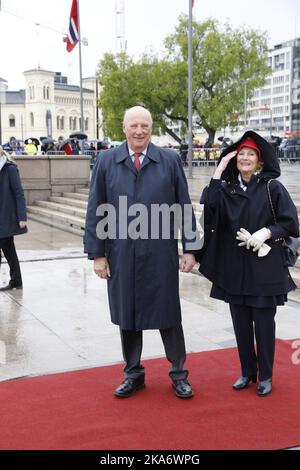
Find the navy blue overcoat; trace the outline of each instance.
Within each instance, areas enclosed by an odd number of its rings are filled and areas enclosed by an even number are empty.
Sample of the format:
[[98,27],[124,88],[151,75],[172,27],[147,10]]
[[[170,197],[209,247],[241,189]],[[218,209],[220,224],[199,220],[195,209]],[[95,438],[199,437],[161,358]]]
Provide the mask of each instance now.
[[22,234],[27,232],[27,227],[20,229],[19,222],[27,220],[26,211],[26,204],[18,169],[14,163],[7,161],[0,172],[0,239]]
[[[112,322],[124,329],[135,330],[171,328],[181,323],[181,314],[179,292],[179,274],[178,242],[172,229],[170,239],[162,239],[160,232],[159,237],[133,239],[119,232],[122,216],[119,210],[121,205],[126,203],[131,208],[133,204],[142,203],[150,212],[152,204],[171,206],[176,203],[182,207],[187,205],[191,206],[187,183],[179,157],[174,151],[160,148],[150,143],[140,171],[137,172],[129,155],[126,141],[118,149],[111,149],[100,154],[93,171],[87,213],[84,243],[85,250],[90,259],[107,256],[111,272],[111,278],[108,282],[108,290],[110,309]],[[103,219],[103,215],[96,215],[97,208],[104,203],[110,203],[116,210],[116,238],[110,234],[108,240],[101,240],[96,234],[97,224]],[[194,252],[194,248],[187,245],[187,241],[192,237],[192,233],[182,235],[183,252]],[[125,219],[125,229],[136,219],[129,212],[129,217]],[[195,218],[192,212],[192,231],[195,230]],[[120,195],[125,198],[120,202]]]

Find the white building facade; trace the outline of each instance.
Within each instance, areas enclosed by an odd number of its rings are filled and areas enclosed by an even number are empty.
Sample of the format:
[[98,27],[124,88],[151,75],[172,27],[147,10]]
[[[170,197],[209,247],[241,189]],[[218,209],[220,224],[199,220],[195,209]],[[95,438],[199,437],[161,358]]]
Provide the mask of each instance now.
[[[56,140],[68,138],[69,134],[81,130],[80,93],[80,87],[68,84],[67,78],[58,73],[37,69],[24,72],[25,80],[25,90],[16,91],[2,91],[1,119],[2,143],[9,142],[11,138],[22,140],[31,137],[50,137]],[[97,138],[97,114],[96,77],[83,79],[84,131],[90,140]]]
[[267,134],[281,134],[281,135],[300,132],[300,101],[299,97],[300,83],[300,38],[277,45],[269,52],[269,62],[272,72],[263,87],[255,91],[253,99],[248,105],[248,120],[247,127],[257,131],[261,131]]

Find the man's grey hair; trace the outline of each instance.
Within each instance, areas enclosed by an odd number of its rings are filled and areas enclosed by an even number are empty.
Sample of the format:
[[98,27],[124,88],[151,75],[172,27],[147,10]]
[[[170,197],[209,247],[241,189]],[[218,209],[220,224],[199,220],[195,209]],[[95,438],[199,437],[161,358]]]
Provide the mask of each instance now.
[[152,127],[153,123],[153,120],[150,111],[142,106],[135,106],[125,110],[123,121],[123,126],[125,126],[128,118],[131,113],[135,111],[138,112],[144,112],[144,114],[148,116],[151,127]]

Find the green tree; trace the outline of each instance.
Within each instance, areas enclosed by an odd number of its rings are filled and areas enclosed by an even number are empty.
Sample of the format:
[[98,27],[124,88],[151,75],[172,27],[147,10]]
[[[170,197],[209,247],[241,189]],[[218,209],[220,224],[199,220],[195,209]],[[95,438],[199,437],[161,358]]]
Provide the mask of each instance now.
[[[236,127],[240,121],[240,117],[243,112],[245,79],[247,81],[247,94],[250,98],[255,88],[262,85],[269,71],[267,64],[267,45],[265,35],[252,30],[234,30],[228,25],[221,26],[216,20],[211,19],[201,23],[194,22],[193,53],[193,109],[199,123],[208,133],[210,143],[213,143],[216,130],[225,126]],[[188,19],[182,15],[174,33],[165,39],[166,55],[160,60],[152,54],[145,55],[136,63],[124,53],[116,56],[107,53],[99,65],[98,77],[101,87],[100,102],[106,131],[113,138],[118,140],[122,138],[122,121],[124,109],[139,103],[144,104],[152,113],[156,132],[162,131],[168,133],[180,142],[180,136],[174,134],[169,126],[170,121],[183,123],[183,129],[187,128],[187,86],[188,74],[187,67],[188,45],[187,37]]]
[[[228,24],[222,25],[213,18],[201,23],[193,22],[193,109],[200,125],[207,131],[210,143],[213,143],[216,131],[225,125],[234,128],[239,124],[241,115],[243,112],[245,79],[247,83],[247,91],[248,99],[252,97],[255,88],[263,85],[269,72],[267,61],[267,43],[265,33],[259,33],[253,30],[241,29],[234,29]],[[188,19],[182,15],[174,34],[168,37],[165,42],[168,53],[169,61],[181,60],[186,63],[188,59],[188,41],[187,37],[188,25]]]

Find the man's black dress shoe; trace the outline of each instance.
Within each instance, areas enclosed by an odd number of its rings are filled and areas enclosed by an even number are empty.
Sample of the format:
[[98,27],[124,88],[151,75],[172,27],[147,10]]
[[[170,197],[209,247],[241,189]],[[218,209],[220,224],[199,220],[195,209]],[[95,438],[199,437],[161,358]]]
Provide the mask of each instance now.
[[0,287],[0,291],[4,291],[17,290],[22,289],[22,284],[18,285],[12,284],[14,283],[9,283],[9,284],[1,288]]
[[249,376],[242,376],[232,385],[233,389],[238,390],[240,390],[246,388],[251,381],[254,383],[256,383],[257,379],[256,375],[253,375]]
[[189,398],[193,397],[193,391],[191,386],[187,380],[181,379],[183,380],[174,380],[172,385],[173,385],[174,390],[177,397],[185,399],[185,398]]
[[257,394],[260,396],[266,396],[270,394],[272,390],[272,378],[262,381],[259,381],[257,388]]
[[126,398],[131,396],[136,392],[145,388],[145,385],[144,380],[128,378],[126,378],[122,384],[115,390],[115,396],[119,398]]

